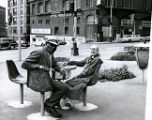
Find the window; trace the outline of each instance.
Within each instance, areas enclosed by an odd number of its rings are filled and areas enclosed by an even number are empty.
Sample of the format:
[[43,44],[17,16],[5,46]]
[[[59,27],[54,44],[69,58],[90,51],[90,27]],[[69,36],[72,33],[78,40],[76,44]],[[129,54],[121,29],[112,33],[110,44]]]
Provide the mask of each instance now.
[[36,40],[36,38],[32,38],[32,42],[35,42]]
[[68,27],[65,27],[65,33],[66,35],[70,32],[69,31]]
[[54,33],[56,36],[59,32],[59,28],[57,27],[55,27],[54,32]]
[[77,35],[81,34],[80,33],[80,29],[81,28],[77,27]]
[[44,4],[40,3],[38,5],[38,13],[43,13],[43,5]]
[[69,1],[65,1],[64,4],[64,10],[70,10],[70,5]]
[[77,0],[77,9],[81,9],[81,0]]
[[23,7],[21,7],[20,12],[21,16],[23,13]]
[[32,4],[32,14],[35,14],[36,9],[35,4]]
[[21,4],[23,4],[23,0],[21,0]]
[[34,22],[34,18],[32,21],[32,24],[34,24],[35,20]]
[[17,32],[17,27],[14,27],[13,29],[13,33],[16,34]]
[[17,15],[17,8],[13,8],[13,15]]
[[80,17],[77,17],[77,23],[80,23]]
[[17,4],[17,0],[13,0],[13,5],[16,6]]
[[93,7],[93,0],[87,0],[86,2],[86,6],[89,7]]
[[21,27],[20,29],[21,35],[23,32],[23,27]]
[[50,23],[50,19],[46,19],[46,25],[49,25]]
[[45,4],[45,12],[51,12],[51,6],[50,2],[47,1]]
[[38,24],[42,24],[42,19],[40,19],[39,21],[38,19]]
[[13,20],[13,24],[16,25],[17,23],[17,17],[14,17]]
[[69,23],[69,18],[65,18],[65,23],[69,24],[67,23]]

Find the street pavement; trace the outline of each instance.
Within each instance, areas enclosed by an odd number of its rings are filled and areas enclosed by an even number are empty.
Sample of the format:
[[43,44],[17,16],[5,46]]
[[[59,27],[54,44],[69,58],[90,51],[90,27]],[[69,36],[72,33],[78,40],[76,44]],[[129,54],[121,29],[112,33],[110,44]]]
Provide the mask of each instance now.
[[[95,110],[87,112],[81,112],[75,109],[69,110],[68,111],[58,110],[65,116],[60,120],[144,120],[145,112],[146,85],[146,84],[141,85],[138,81],[142,78],[141,73],[135,61],[133,62],[123,62],[113,61],[109,60],[111,56],[120,51],[123,51],[124,47],[136,44],[138,43],[130,43],[120,44],[122,43],[107,44],[95,43],[100,49],[101,57],[104,62],[101,69],[104,69],[114,67],[120,67],[124,65],[124,64],[128,66],[129,71],[133,72],[137,77],[133,79],[125,80],[118,82],[99,82],[95,85],[88,88],[87,99],[87,103],[93,103],[99,107]],[[20,67],[22,62],[23,61],[18,61],[18,50],[6,50],[4,51],[0,51],[0,120],[26,120],[26,117],[29,115],[40,111],[40,97],[39,93],[33,91],[25,86],[24,91],[25,89],[25,100],[33,102],[32,106],[27,108],[17,109],[7,106],[6,101],[9,100],[19,100],[19,86],[11,82],[8,78],[7,74],[7,70],[5,62],[8,59],[13,59],[22,75],[26,76],[26,71]],[[71,56],[71,44],[67,44],[69,45],[61,46],[56,50],[55,56],[61,56],[68,57],[72,60],[81,60],[89,55],[90,47],[93,44],[78,44],[79,52],[80,56]],[[28,56],[30,52],[36,49],[38,49],[41,47],[30,47],[32,48],[22,49],[22,60],[23,60]],[[83,68],[78,68],[72,72],[72,76],[74,76],[80,72]],[[48,93],[46,97],[50,94]]]

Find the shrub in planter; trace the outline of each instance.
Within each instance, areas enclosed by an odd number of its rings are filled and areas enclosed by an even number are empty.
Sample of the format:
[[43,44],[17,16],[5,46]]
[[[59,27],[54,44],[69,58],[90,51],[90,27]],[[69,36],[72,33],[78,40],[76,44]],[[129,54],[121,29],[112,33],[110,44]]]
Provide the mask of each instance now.
[[131,52],[118,52],[118,53],[110,58],[111,60],[124,61],[136,61],[135,54]]
[[125,48],[124,46],[124,51],[126,51],[130,53],[134,54],[136,49],[135,48],[134,46],[126,46]]
[[117,68],[112,68],[103,70],[99,73],[99,77],[102,82],[103,80],[106,81],[106,80],[109,81],[119,81],[125,79],[131,79],[136,77],[134,74],[128,71],[128,68],[125,64],[123,67]]

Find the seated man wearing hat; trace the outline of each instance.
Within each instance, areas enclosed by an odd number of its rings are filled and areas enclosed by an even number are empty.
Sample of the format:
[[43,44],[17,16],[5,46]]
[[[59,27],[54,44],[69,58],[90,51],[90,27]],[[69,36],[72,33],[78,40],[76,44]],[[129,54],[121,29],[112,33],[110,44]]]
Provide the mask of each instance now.
[[51,77],[50,73],[52,73],[51,70],[53,69],[59,72],[64,77],[65,77],[65,73],[64,69],[61,69],[55,60],[54,56],[53,55],[57,48],[58,44],[55,40],[48,40],[46,43],[46,47],[45,45],[42,49],[33,51],[25,60],[22,65],[23,68],[27,70],[27,86],[33,90],[39,92],[43,93],[48,91],[52,91],[53,92],[50,98],[48,98],[45,102],[45,110],[55,117],[62,117],[62,113],[61,115],[55,108],[56,105],[58,105],[61,99],[65,94],[68,90],[68,89],[67,85],[61,82],[53,80]]

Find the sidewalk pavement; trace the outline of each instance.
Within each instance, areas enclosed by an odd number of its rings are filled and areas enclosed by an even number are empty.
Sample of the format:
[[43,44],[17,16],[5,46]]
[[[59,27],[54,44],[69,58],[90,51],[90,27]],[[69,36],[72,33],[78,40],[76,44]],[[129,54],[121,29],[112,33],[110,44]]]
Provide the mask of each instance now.
[[[139,85],[139,79],[141,79],[141,75],[140,71],[137,66],[136,62],[118,62],[107,60],[105,60],[103,66],[102,64],[102,69],[116,66],[118,67],[124,65],[122,64],[127,64],[129,70],[134,73],[137,77],[133,79],[125,80],[118,82],[99,82],[95,85],[90,87],[88,87],[87,100],[88,103],[92,103],[98,106],[98,108],[92,111],[86,112],[81,112],[75,109],[69,110],[67,111],[59,110],[63,115],[64,117],[60,119],[63,120],[144,120],[145,112],[145,108],[146,88],[146,84],[141,85],[140,83]],[[27,108],[15,109],[11,107],[7,106],[6,101],[9,100],[19,100],[20,96],[19,95],[19,86],[13,83],[8,79],[7,75],[7,71],[5,63],[0,63],[0,116],[0,120],[26,120],[26,117],[32,113],[36,113],[40,111],[40,97],[39,93],[33,91],[25,86],[24,91],[25,89],[25,93],[24,95],[26,100],[33,102],[32,106]],[[21,65],[22,61],[20,62],[15,62],[21,74],[25,75],[26,77],[26,71],[21,68]],[[73,76],[79,73],[82,68],[80,68],[73,71]],[[73,57],[70,59],[75,59],[79,60],[85,57],[83,56],[76,56],[78,57]]]

